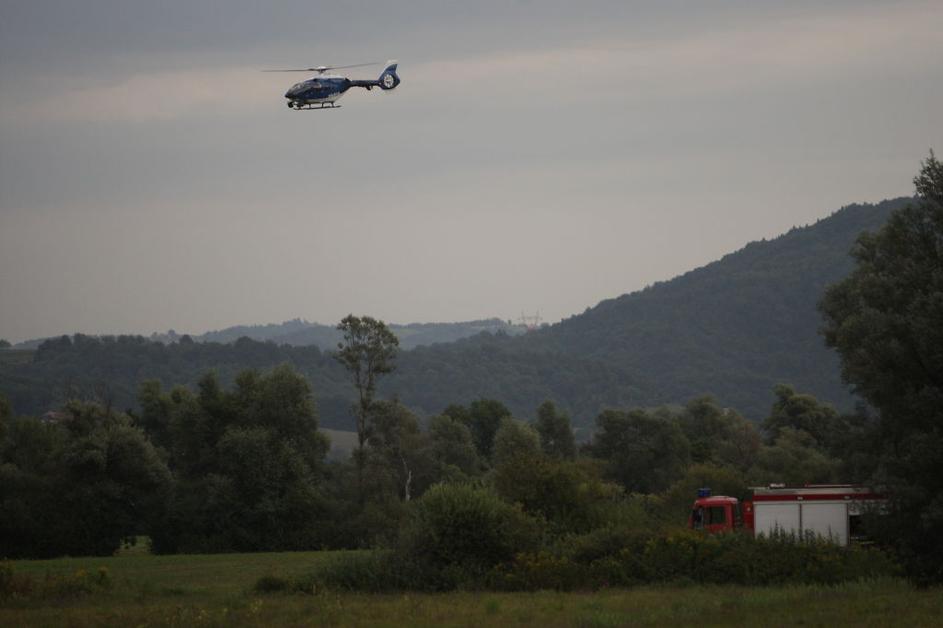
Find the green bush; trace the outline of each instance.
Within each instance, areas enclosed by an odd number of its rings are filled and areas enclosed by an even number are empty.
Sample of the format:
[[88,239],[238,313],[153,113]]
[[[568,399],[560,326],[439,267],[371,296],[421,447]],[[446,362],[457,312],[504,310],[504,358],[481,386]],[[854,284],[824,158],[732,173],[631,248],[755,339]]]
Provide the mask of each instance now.
[[802,539],[789,535],[755,538],[742,534],[708,535],[686,530],[646,535],[623,529],[600,529],[586,535],[570,538],[557,544],[553,552],[519,553],[512,562],[495,568],[489,578],[488,586],[508,590],[558,589],[562,590],[663,583],[733,584],[748,585],[819,584],[832,585],[844,582],[899,575],[899,567],[885,554],[877,550],[858,546],[842,547],[817,539]]
[[70,574],[57,574],[47,573],[43,581],[37,581],[27,574],[16,574],[11,564],[0,564],[0,598],[15,598],[62,599],[104,591],[110,589],[113,583],[109,570],[102,566],[92,573],[82,568]]
[[459,484],[440,484],[431,488],[415,504],[400,539],[399,554],[408,561],[435,569],[446,570],[460,569],[471,575],[484,573],[499,564],[513,560],[515,554],[538,549],[542,539],[542,530],[539,522],[525,514],[519,507],[509,504],[488,489]]
[[317,571],[292,583],[291,589],[310,593],[325,589],[382,592],[402,590],[449,590],[457,588],[478,588],[486,585],[496,566],[511,563],[517,554],[536,551],[540,547],[543,536],[541,523],[525,514],[519,507],[509,504],[488,489],[462,484],[439,484],[428,490],[422,497],[411,504],[408,519],[402,530],[396,550],[348,553],[322,564]]
[[847,581],[893,575],[897,574],[897,566],[883,553],[874,549],[857,546],[842,547],[816,538],[798,538],[792,535],[782,534],[756,537],[740,534],[708,535],[685,530],[651,539],[646,545],[642,560],[648,581],[661,582],[691,580],[698,583],[715,584],[769,585],[792,584],[834,584]]
[[604,520],[605,511],[618,501],[622,491],[618,485],[604,482],[594,469],[574,461],[555,459],[543,454],[513,456],[495,467],[492,479],[495,490],[504,499],[512,503],[520,504],[526,513],[545,519],[549,524],[548,529],[555,533],[578,532],[590,529]]
[[653,534],[640,529],[624,527],[604,527],[592,531],[584,535],[572,536],[561,540],[557,545],[557,550],[579,563],[589,564],[600,559],[613,557],[626,550],[639,553]]
[[585,587],[589,571],[586,565],[575,562],[569,558],[544,550],[536,552],[518,554],[512,563],[500,565],[494,568],[485,581],[491,589],[515,591],[524,590],[570,590]]
[[286,591],[291,588],[291,584],[288,579],[273,575],[266,575],[259,578],[254,585],[253,590],[258,593],[273,593]]
[[291,588],[296,591],[310,594],[325,590],[339,590],[377,593],[424,587],[410,585],[410,572],[406,563],[397,560],[392,551],[349,551],[323,562],[315,572],[294,580]]
[[4,562],[0,564],[0,599],[13,597],[18,598],[29,597],[33,592],[35,588],[35,584],[32,579],[27,576],[20,574],[16,574],[12,565]]

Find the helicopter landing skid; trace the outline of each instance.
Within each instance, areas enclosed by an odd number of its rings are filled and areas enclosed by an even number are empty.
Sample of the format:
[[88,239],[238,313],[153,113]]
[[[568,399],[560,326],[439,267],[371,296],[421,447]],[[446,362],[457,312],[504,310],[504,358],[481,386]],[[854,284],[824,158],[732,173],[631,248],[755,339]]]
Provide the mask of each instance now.
[[337,105],[331,104],[323,103],[319,106],[315,106],[312,104],[302,106],[300,105],[296,105],[292,108],[299,111],[304,110],[313,110],[330,109],[341,108],[341,105]]

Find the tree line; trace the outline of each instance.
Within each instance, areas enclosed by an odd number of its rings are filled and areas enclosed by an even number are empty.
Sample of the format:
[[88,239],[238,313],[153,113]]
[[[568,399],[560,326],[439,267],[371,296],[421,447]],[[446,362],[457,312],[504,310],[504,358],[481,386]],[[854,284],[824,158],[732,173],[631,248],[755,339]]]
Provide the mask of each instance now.
[[438,483],[479,485],[568,531],[584,531],[605,523],[605,510],[617,504],[638,506],[638,496],[651,496],[652,525],[683,524],[695,487],[705,483],[739,495],[751,484],[774,481],[831,483],[858,471],[847,435],[865,419],[845,415],[783,385],[763,430],[706,396],[679,408],[608,410],[598,415],[594,438],[578,447],[568,415],[549,400],[537,407],[532,421],[519,420],[498,400],[480,399],[466,405],[452,404],[424,423],[399,401],[366,399],[359,443],[347,461],[328,462],[329,439],[321,432],[308,380],[287,364],[267,372],[244,370],[227,390],[211,371],[194,388],[178,387],[168,390],[152,379],[139,388],[140,412],[124,413],[97,402],[73,401],[52,417],[15,416],[5,399],[0,406],[0,503],[5,516],[0,521],[0,555],[13,558],[111,553],[134,536],[147,535],[156,553],[284,550],[373,547],[392,543],[408,515],[409,505]]

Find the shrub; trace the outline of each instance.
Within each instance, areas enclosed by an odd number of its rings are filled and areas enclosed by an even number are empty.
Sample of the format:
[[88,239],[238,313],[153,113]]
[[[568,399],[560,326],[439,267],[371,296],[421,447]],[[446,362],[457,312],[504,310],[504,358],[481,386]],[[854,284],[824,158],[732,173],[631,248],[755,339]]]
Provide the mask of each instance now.
[[70,574],[48,574],[39,590],[44,598],[64,598],[85,595],[110,589],[113,583],[108,568],[100,567],[92,573],[82,568]]
[[57,574],[47,573],[44,579],[38,582],[28,575],[15,573],[12,566],[8,564],[1,564],[0,569],[0,598],[9,597],[26,598],[57,599],[73,597],[104,591],[110,589],[113,583],[109,570],[104,566],[91,573],[84,569],[80,569],[70,574]]
[[488,575],[487,582],[489,588],[514,591],[551,589],[556,590],[570,590],[587,586],[588,566],[573,561],[567,557],[544,550],[538,552],[518,554],[512,563],[498,566]]
[[713,584],[771,585],[792,584],[835,584],[840,582],[894,575],[898,572],[895,564],[884,553],[872,548],[856,546],[842,547],[817,538],[801,538],[787,534],[753,537],[741,534],[707,535],[685,530],[656,537],[647,542],[642,557],[646,580],[651,582],[690,581]]
[[282,592],[286,591],[290,588],[291,584],[287,579],[273,575],[266,575],[259,578],[254,585],[253,590],[258,593],[269,593]]
[[569,538],[558,543],[555,552],[521,553],[512,562],[494,569],[488,582],[492,587],[509,590],[560,589],[594,589],[600,587],[663,583],[735,584],[744,585],[820,584],[832,585],[844,582],[900,575],[900,570],[882,551],[858,546],[843,547],[815,538],[804,539],[784,534],[754,538],[744,534],[710,535],[684,530],[648,535],[625,529],[600,529],[586,535]]
[[613,557],[626,550],[640,552],[651,536],[650,532],[632,528],[622,527],[604,527],[592,531],[584,535],[572,536],[562,540],[558,544],[559,550],[577,562],[588,564],[603,558]]
[[506,503],[488,489],[461,484],[440,484],[433,487],[411,505],[407,523],[403,526],[396,550],[348,553],[324,563],[313,573],[292,583],[293,589],[310,593],[325,589],[382,592],[402,590],[451,590],[459,587],[474,588],[484,586],[496,566],[512,562],[518,553],[535,551],[539,548],[542,537],[542,527],[538,521],[528,516],[519,507]]
[[459,569],[471,574],[482,574],[500,563],[511,561],[517,553],[538,549],[541,539],[541,527],[538,521],[526,515],[519,507],[508,504],[490,490],[461,484],[441,484],[433,487],[416,502],[400,539],[399,552],[408,561],[435,569]]
[[495,489],[500,496],[510,502],[520,504],[525,512],[544,519],[550,524],[549,529],[558,533],[584,531],[599,523],[605,509],[611,506],[621,494],[621,487],[603,481],[592,469],[573,461],[555,459],[544,454],[512,457],[494,468],[493,481]]
[[408,578],[409,571],[404,563],[398,562],[390,551],[349,551],[340,556],[333,557],[321,564],[315,572],[292,581],[292,589],[304,593],[316,593],[323,590],[344,590],[376,593],[401,590],[420,587],[411,587]]
[[32,579],[27,576],[15,573],[13,566],[8,563],[0,563],[0,599],[11,597],[29,597],[35,588],[35,584]]

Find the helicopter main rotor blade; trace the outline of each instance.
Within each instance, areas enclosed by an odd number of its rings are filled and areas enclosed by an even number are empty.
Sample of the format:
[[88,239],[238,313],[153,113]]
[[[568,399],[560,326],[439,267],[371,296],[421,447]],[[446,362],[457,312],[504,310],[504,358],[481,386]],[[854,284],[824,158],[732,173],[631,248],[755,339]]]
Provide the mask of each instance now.
[[337,66],[333,66],[326,68],[331,70],[336,69],[345,69],[352,68],[369,66],[374,65],[380,65],[382,62],[371,62],[367,63],[364,63],[348,65]]
[[374,65],[380,65],[380,62],[371,62],[367,63],[337,66],[323,66],[300,69],[281,69],[261,70],[264,72],[322,72],[332,70],[353,68]]

